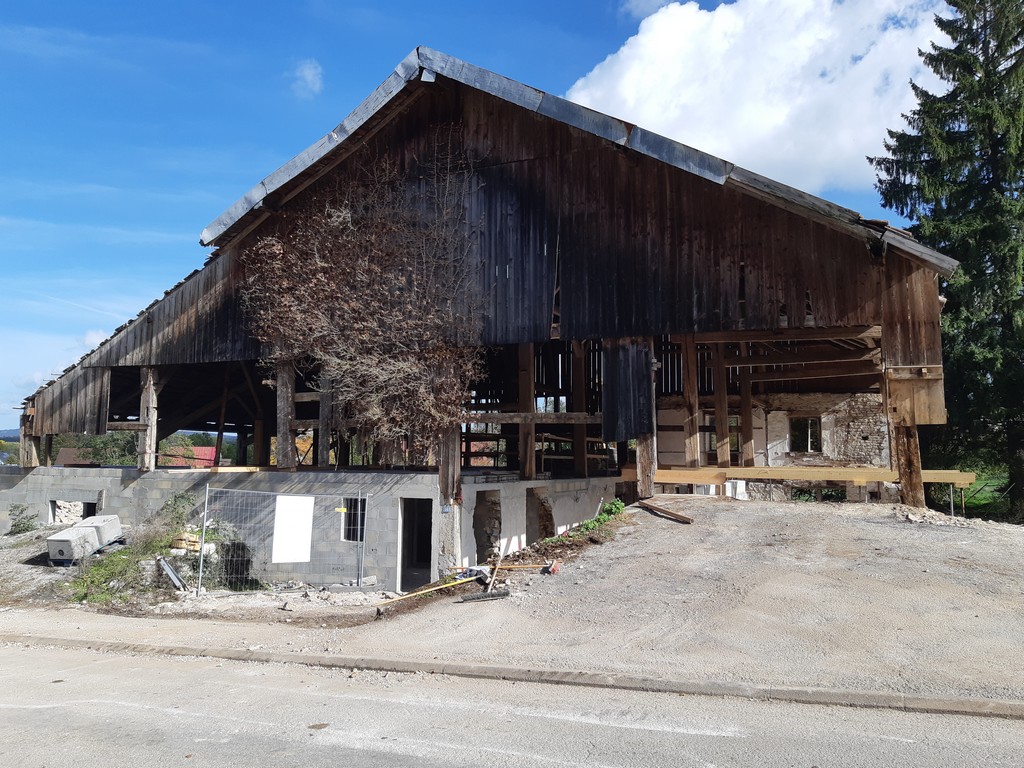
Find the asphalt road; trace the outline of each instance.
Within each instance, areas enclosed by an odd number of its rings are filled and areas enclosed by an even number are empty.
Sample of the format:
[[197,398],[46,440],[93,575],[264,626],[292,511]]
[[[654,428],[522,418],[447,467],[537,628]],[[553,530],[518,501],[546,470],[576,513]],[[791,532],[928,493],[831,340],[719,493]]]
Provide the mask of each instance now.
[[313,669],[295,665],[238,663],[211,659],[134,656],[6,645],[0,648],[0,765],[20,768],[116,766],[424,766],[701,766],[1024,766],[1024,722],[987,718],[908,714],[898,712],[669,695],[440,677]]

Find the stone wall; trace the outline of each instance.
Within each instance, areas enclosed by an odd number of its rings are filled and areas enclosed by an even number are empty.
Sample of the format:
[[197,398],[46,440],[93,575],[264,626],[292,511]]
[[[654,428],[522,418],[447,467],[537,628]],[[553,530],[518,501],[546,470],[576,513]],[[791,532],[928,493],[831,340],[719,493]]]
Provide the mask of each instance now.
[[[565,480],[503,481],[482,476],[466,476],[463,487],[464,501],[460,518],[462,535],[460,565],[477,565],[477,541],[474,529],[474,513],[484,493],[490,505],[495,497],[499,500],[501,518],[498,545],[500,551],[506,554],[520,550],[533,543],[526,534],[528,530],[540,537],[552,527],[556,535],[597,514],[601,501],[614,500],[616,477]],[[528,520],[528,509],[539,516],[536,521]]]

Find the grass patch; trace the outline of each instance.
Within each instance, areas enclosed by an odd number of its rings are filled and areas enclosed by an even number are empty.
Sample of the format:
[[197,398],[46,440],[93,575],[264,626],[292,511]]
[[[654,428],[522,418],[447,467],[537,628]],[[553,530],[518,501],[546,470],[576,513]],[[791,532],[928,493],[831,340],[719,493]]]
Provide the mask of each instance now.
[[147,527],[132,531],[127,546],[98,557],[85,558],[80,566],[80,575],[70,582],[71,599],[80,602],[107,604],[136,598],[142,594],[154,591],[155,587],[145,582],[140,563],[145,560],[153,560],[157,555],[168,555],[173,534],[165,529]]
[[[977,479],[971,487],[964,490],[964,506],[961,510],[961,498],[959,489],[953,489],[953,508],[957,516],[963,515],[972,518],[1019,524],[1024,524],[1024,516],[1012,514],[1007,494],[1009,482],[1005,467],[982,466],[984,467],[957,467],[964,471],[974,471],[977,475]],[[950,509],[949,485],[933,484],[929,488],[928,502],[931,507],[947,514]]]
[[194,503],[194,495],[180,491],[168,498],[150,521],[131,530],[127,537],[127,546],[102,555],[86,558],[81,562],[79,576],[70,582],[71,599],[78,602],[105,604],[131,601],[158,592],[157,583],[140,566],[140,562],[153,560],[158,556],[170,555],[171,541],[184,530],[187,514]]
[[568,540],[572,540],[589,537],[597,532],[623,511],[626,505],[621,499],[616,498],[612,501],[603,504],[598,514],[591,518],[557,536],[542,540],[541,544],[554,544]]

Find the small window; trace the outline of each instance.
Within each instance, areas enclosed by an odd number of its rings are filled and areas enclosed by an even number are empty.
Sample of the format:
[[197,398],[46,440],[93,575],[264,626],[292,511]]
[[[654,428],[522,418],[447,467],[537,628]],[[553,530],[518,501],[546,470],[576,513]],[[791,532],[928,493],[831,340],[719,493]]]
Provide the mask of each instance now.
[[821,430],[819,417],[796,417],[790,419],[790,451],[800,453],[821,453]]
[[342,541],[361,542],[365,534],[365,520],[366,498],[344,498],[342,529]]

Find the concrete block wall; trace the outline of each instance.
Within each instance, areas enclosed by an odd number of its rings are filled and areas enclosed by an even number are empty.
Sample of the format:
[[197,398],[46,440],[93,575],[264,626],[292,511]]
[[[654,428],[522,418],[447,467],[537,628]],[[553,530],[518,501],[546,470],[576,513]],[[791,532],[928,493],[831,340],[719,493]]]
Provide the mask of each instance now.
[[[394,589],[398,582],[401,559],[401,499],[428,499],[432,502],[433,572],[438,570],[437,558],[442,526],[437,474],[401,472],[219,472],[176,470],[139,471],[133,468],[38,468],[0,467],[0,533],[10,529],[9,511],[12,504],[25,504],[43,525],[50,522],[51,502],[58,500],[96,503],[98,514],[117,514],[125,525],[137,525],[151,519],[171,496],[182,491],[193,494],[195,501],[191,517],[199,520],[203,507],[206,488],[277,494],[313,495],[318,497],[314,507],[312,558],[310,563],[269,563],[269,552],[257,555],[267,561],[267,578],[282,581],[292,579],[318,585],[342,582],[358,577],[358,544],[341,540],[342,515],[336,511],[347,496],[368,495],[363,575],[376,577],[380,587]],[[265,518],[265,527],[273,528],[273,505],[269,502],[249,504],[255,519]],[[259,547],[268,548],[268,543],[253,542]]]

